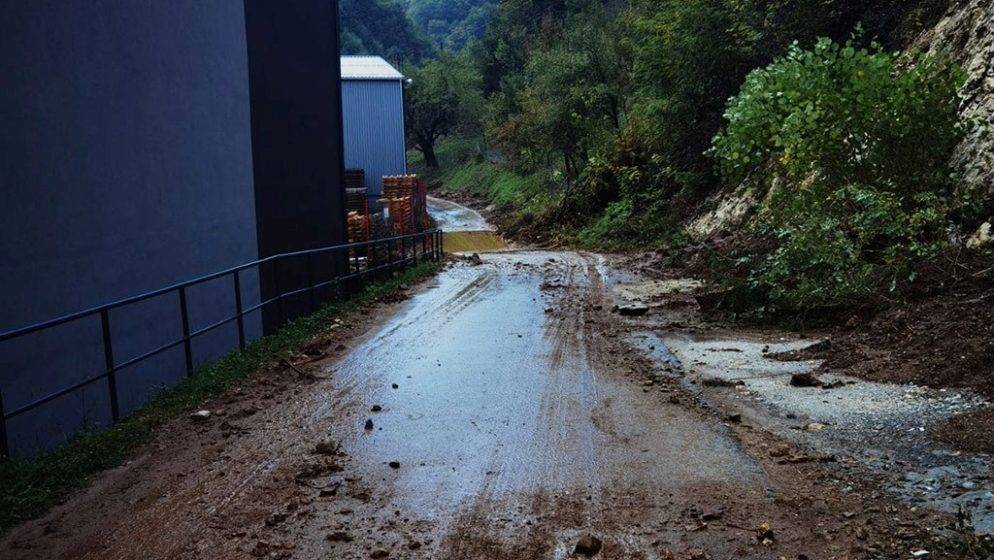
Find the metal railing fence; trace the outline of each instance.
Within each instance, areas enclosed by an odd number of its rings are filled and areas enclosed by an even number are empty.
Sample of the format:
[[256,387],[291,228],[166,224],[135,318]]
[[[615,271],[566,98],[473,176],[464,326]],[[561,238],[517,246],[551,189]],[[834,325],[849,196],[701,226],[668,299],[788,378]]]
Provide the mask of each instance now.
[[[443,258],[443,237],[439,230],[277,255],[153,291],[28,326],[0,333],[0,344],[78,321],[99,316],[103,349],[104,371],[7,411],[2,390],[0,390],[0,458],[9,456],[8,421],[58,399],[106,379],[109,396],[111,422],[117,423],[121,417],[116,373],[180,346],[184,348],[186,375],[191,377],[195,372],[192,344],[195,339],[232,323],[237,323],[239,349],[245,349],[247,342],[245,317],[252,313],[265,311],[275,305],[278,324],[282,325],[288,318],[283,303],[290,298],[306,295],[310,312],[317,311],[319,304],[316,294],[319,290],[334,288],[335,298],[347,293],[348,288],[359,289],[367,278],[387,274],[427,260],[438,261]],[[169,294],[177,294],[183,337],[120,363],[115,360],[110,312]],[[221,279],[230,277],[234,300],[234,315],[191,332],[187,292],[189,288]],[[243,306],[242,273],[257,268],[261,282],[264,265],[270,265],[271,298],[248,307]],[[280,287],[280,263],[304,260],[303,275],[306,279],[304,287],[282,291]],[[314,266],[317,259],[324,259],[333,272],[328,279],[319,280]]]

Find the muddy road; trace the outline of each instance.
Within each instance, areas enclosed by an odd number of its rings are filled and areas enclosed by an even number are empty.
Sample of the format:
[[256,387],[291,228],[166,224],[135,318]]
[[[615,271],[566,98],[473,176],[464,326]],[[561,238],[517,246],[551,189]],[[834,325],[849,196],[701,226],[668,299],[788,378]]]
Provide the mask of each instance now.
[[[797,430],[759,404],[739,404],[733,382],[698,385],[692,365],[714,371],[706,356],[741,352],[695,323],[678,286],[665,288],[674,299],[632,319],[611,310],[629,304],[637,280],[601,256],[568,252],[510,251],[484,255],[481,262],[457,261],[403,302],[387,304],[340,324],[292,364],[272,366],[243,387],[203,406],[214,412],[208,420],[178,419],[136,460],[98,477],[91,489],[5,537],[0,552],[4,559],[345,558],[505,559],[614,558],[761,559],[906,558],[926,545],[930,531],[946,518],[887,493],[878,477],[843,455],[790,439]],[[685,342],[670,353],[663,340],[668,336]],[[755,334],[751,344],[764,346],[766,334]]]

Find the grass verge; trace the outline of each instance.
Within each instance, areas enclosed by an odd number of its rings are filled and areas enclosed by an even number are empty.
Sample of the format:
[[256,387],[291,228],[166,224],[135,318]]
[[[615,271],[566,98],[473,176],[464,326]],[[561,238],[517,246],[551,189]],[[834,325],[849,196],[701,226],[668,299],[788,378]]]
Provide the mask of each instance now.
[[332,319],[346,315],[366,303],[376,301],[397,290],[400,286],[434,274],[441,265],[427,262],[400,273],[391,279],[371,285],[362,292],[348,299],[327,304],[320,311],[289,323],[278,332],[252,342],[244,351],[232,353],[218,361],[200,368],[195,375],[167,390],[111,428],[97,432],[82,432],[53,452],[29,460],[13,459],[0,461],[0,536],[16,525],[41,515],[87,485],[95,474],[121,464],[136,453],[141,446],[152,439],[157,429],[171,419],[191,410],[207,399],[219,395],[269,362],[284,357],[309,339],[324,332]]

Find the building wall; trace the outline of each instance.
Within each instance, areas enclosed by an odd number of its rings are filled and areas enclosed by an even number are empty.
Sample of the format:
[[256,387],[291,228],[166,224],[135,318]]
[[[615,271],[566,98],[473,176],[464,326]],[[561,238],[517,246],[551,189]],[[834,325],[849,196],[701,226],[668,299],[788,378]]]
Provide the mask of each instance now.
[[[0,209],[0,307],[0,330],[6,330],[154,289],[256,259],[258,252],[252,165],[249,86],[244,5],[239,0],[7,0],[0,26],[0,183],[4,203]],[[93,318],[0,347],[0,389],[8,410],[103,370],[99,320]],[[106,383],[99,382],[9,423],[15,453],[26,454],[60,440],[83,424],[104,425],[109,417]],[[173,295],[113,312],[111,316],[118,362],[175,339],[180,333],[178,303]],[[185,374],[181,348],[119,374],[123,408],[128,411]],[[197,329],[234,312],[230,281],[224,280],[190,291],[192,328]],[[194,349],[199,364],[230,348],[236,335],[232,325],[196,342]],[[244,277],[246,306],[259,301],[257,276]],[[258,332],[258,317],[249,327]]]
[[382,176],[407,174],[406,148],[404,125],[403,90],[401,81],[375,81],[345,80],[342,85],[345,147],[345,164],[347,168],[363,168],[366,173],[365,180],[371,196],[382,194]]
[[[259,252],[263,257],[342,244],[345,240],[344,193],[343,187],[341,84],[337,2],[326,0],[245,0],[251,88],[251,110]],[[306,287],[308,279],[324,280],[345,263],[346,253],[339,253],[336,258],[298,259],[262,274],[263,299],[268,300],[278,293]],[[266,308],[266,328],[272,330],[285,318],[299,315],[310,310],[309,298],[303,296],[297,301],[286,301],[283,306]]]

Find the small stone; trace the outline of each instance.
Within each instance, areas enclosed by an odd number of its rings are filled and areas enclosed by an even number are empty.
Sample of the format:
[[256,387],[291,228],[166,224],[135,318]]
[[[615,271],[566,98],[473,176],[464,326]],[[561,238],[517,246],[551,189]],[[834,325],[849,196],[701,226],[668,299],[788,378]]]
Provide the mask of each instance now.
[[724,515],[724,511],[720,510],[710,511],[706,512],[701,515],[701,520],[706,522],[707,521],[713,521],[721,519]]
[[370,558],[375,560],[388,558],[390,556],[389,552],[384,549],[376,549],[370,553]]
[[399,469],[401,465],[400,462],[396,461],[392,461],[388,463],[389,467],[393,469]]
[[371,408],[371,412],[377,413],[382,411],[382,407],[379,405],[375,405]]
[[771,546],[775,541],[775,534],[771,527],[768,523],[762,523],[757,529],[757,541],[765,546]]
[[340,451],[340,447],[337,443],[329,441],[322,441],[315,446],[314,453],[321,455],[337,455]]
[[367,419],[364,428],[367,431],[372,431],[374,427],[374,425],[372,419]]
[[815,387],[820,388],[825,386],[824,382],[819,379],[812,373],[796,373],[791,376],[790,385],[794,387],[807,388],[811,388]]
[[398,389],[399,387],[399,385],[395,383],[394,383],[391,385],[392,389]]
[[603,545],[601,540],[589,534],[586,534],[579,539],[574,548],[574,554],[590,557],[597,555],[600,551]]
[[647,315],[649,311],[649,306],[642,304],[627,304],[629,305],[616,306],[615,311],[619,314],[628,317],[639,317]]
[[824,424],[815,422],[811,422],[813,423],[806,424],[803,428],[804,431],[816,432],[825,430],[828,427]]
[[337,531],[332,533],[327,536],[327,540],[331,542],[351,542],[353,539],[353,537],[347,533],[343,531]]
[[191,419],[195,421],[203,421],[209,419],[212,415],[211,411],[207,410],[201,410],[191,414]]
[[733,414],[731,414],[726,417],[726,421],[730,423],[737,424],[741,423],[742,421],[742,415],[737,413]]

